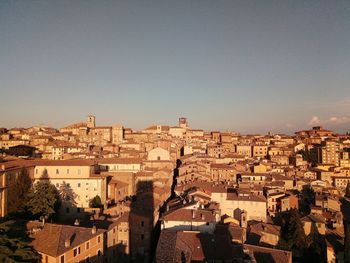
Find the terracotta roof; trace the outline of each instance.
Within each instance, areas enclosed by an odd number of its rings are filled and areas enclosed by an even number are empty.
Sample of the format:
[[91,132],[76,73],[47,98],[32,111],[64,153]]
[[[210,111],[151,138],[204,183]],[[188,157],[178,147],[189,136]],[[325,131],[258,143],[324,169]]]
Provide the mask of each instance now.
[[248,196],[240,196],[236,194],[238,193],[227,193],[227,200],[234,200],[247,201],[258,202],[262,202],[266,203],[266,198],[264,196],[260,195],[259,196],[257,195],[251,194]]
[[213,163],[209,166],[213,169],[224,169],[233,170],[236,169],[232,166],[227,164],[221,164]]
[[[94,237],[101,234],[106,231],[98,228],[95,234],[92,233],[92,228],[87,228],[74,226],[51,224],[47,223],[42,230],[36,233],[32,242],[33,247],[38,251],[45,254],[55,257],[59,256],[75,247],[80,245]],[[69,239],[71,243],[68,249],[65,245],[65,242]]]
[[220,261],[225,260],[230,262],[236,258],[243,258],[244,255],[241,247],[232,246],[230,237],[228,233],[220,234],[215,234],[201,233],[193,231],[179,231],[163,230],[161,233],[156,252],[156,262],[184,262],[184,258],[188,262],[209,262],[217,260]]
[[141,163],[141,159],[137,158],[104,158],[106,159],[101,159],[97,162],[100,164],[139,164]]
[[19,169],[23,167],[29,167],[34,166],[32,160],[28,160],[18,159],[17,160],[13,160],[5,162],[0,163],[0,170],[2,169],[2,165],[4,166],[5,170]]
[[267,233],[279,236],[280,234],[280,226],[275,225],[271,224],[269,224],[261,222],[256,222],[258,223],[252,224],[250,226],[250,230],[251,232],[260,233],[264,232]]
[[269,248],[257,246],[252,245],[244,244],[244,249],[246,249],[250,251],[253,255],[257,263],[269,263],[273,262],[276,263],[281,263],[292,262],[292,252],[288,251],[280,250]]
[[227,188],[222,184],[216,184],[211,182],[207,182],[198,180],[184,185],[178,186],[174,189],[177,191],[185,191],[194,187],[202,188],[203,189],[209,192],[214,193],[225,193],[227,192]]
[[301,217],[301,221],[306,222],[321,223],[325,223],[325,220],[323,216],[314,214],[310,214],[306,216],[302,218]]
[[36,166],[91,166],[96,164],[96,160],[82,159],[72,159],[68,160],[37,160],[34,162]]
[[167,212],[163,215],[163,220],[166,221],[185,221],[190,222],[188,221],[199,222],[215,222],[215,215],[213,215],[212,211],[204,210],[181,209],[180,209],[179,209]]

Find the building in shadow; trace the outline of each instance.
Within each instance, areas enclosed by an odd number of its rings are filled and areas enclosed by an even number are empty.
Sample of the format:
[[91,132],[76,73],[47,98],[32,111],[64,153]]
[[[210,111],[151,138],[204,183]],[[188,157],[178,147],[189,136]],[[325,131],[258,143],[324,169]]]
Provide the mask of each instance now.
[[129,215],[130,237],[130,254],[132,262],[150,262],[156,245],[156,239],[158,225],[159,204],[156,204],[153,194],[153,181],[139,181],[136,186],[136,194],[131,205],[131,209]]

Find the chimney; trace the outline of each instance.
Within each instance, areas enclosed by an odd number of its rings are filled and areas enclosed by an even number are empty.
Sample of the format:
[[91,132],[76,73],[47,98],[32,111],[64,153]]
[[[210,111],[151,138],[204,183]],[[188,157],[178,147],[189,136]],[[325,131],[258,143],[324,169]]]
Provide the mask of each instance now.
[[195,219],[195,210],[192,210],[192,219]]
[[92,234],[96,234],[97,229],[95,225],[92,227]]
[[65,247],[68,248],[69,248],[71,244],[70,239],[67,239],[65,242]]

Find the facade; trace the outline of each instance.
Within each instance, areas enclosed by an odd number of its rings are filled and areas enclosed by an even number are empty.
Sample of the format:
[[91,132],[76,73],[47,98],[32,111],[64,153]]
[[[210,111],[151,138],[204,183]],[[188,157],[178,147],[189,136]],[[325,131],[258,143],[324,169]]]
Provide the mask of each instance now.
[[65,205],[64,202],[61,209],[64,214],[72,216],[83,211],[81,208],[88,208],[90,200],[96,196],[101,198],[102,203],[105,203],[107,198],[107,177],[98,173],[98,166],[95,161],[85,160],[64,160],[62,161],[40,161],[35,164],[34,177],[34,183],[35,183],[41,180],[49,180],[57,188],[60,193],[65,190],[63,188],[70,189],[74,194],[74,199],[70,203]]
[[323,164],[330,164],[339,165],[340,153],[340,146],[338,141],[334,140],[325,140],[327,141],[323,141],[320,148],[318,148],[318,153],[320,161]]
[[165,213],[162,218],[162,230],[165,229],[177,230],[186,231],[198,231],[202,233],[213,233],[215,229],[215,226],[219,218],[216,214],[211,211],[199,209],[189,209],[183,208],[185,209],[179,209]]

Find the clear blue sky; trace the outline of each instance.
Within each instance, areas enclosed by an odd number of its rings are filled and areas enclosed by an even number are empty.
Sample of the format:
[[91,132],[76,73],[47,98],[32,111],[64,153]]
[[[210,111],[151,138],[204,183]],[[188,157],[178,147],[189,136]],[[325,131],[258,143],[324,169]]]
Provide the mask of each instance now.
[[99,125],[118,123],[138,129],[157,123],[174,125],[179,117],[186,116],[192,127],[210,130],[233,130],[245,133],[273,131],[278,132],[289,132],[319,124],[338,131],[350,130],[350,2],[333,0],[247,1],[221,0],[97,1],[11,1],[1,0],[0,8],[0,126],[13,127],[46,124],[58,127],[84,120],[89,113],[95,114]]

